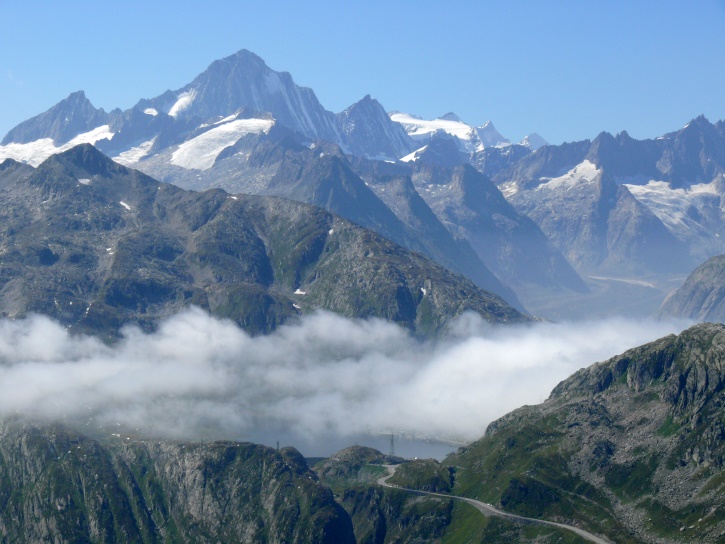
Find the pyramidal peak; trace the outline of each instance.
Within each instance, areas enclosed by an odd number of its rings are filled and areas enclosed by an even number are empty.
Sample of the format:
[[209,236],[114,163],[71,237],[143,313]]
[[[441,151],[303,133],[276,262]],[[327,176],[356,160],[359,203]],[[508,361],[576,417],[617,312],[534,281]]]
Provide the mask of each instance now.
[[542,147],[549,145],[549,143],[542,137],[538,133],[534,132],[526,136],[517,144],[526,147],[534,151]]
[[456,114],[452,112],[449,112],[444,115],[438,118],[442,120],[452,121],[456,122],[463,123],[462,119]]

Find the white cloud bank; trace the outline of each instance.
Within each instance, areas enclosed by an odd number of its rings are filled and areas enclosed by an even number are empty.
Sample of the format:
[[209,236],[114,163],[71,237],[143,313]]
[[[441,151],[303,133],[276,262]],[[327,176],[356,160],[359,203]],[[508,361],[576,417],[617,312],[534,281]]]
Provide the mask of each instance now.
[[165,321],[155,334],[145,334],[134,328],[125,329],[122,341],[110,347],[93,338],[69,336],[61,326],[45,317],[0,322],[0,416],[19,414],[36,418],[71,420],[97,432],[135,432],[148,437],[240,439],[273,430],[290,431],[306,437],[353,436],[384,431],[405,431],[424,436],[472,440],[481,436],[490,421],[521,405],[540,403],[557,383],[578,369],[683,328],[685,323],[635,321],[620,319],[572,324],[542,324],[494,329],[470,314],[458,320],[453,337],[434,343],[415,340],[397,326],[377,320],[352,320],[320,312],[267,336],[251,338],[231,322],[217,320],[194,308]]

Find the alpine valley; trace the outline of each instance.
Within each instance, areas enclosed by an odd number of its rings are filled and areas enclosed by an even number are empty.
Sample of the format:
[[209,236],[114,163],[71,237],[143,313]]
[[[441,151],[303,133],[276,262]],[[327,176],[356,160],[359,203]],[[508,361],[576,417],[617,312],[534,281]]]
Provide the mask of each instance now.
[[[168,319],[193,306],[216,319],[230,321],[252,338],[267,337],[323,310],[361,322],[378,319],[397,324],[409,340],[433,351],[463,330],[470,315],[496,332],[551,321],[618,316],[724,320],[725,305],[725,124],[698,117],[680,129],[647,141],[603,132],[591,140],[550,145],[536,132],[513,144],[489,122],[475,127],[451,112],[433,120],[386,109],[369,94],[338,114],[325,110],[314,94],[246,49],[213,63],[186,86],[111,112],[96,108],[81,90],[9,131],[0,144],[0,316],[5,324],[46,316],[73,338],[111,350],[133,330],[151,336]],[[0,542],[389,543],[528,542],[716,543],[725,540],[725,326],[703,322],[581,370],[559,384],[544,403],[520,408],[480,429],[484,436],[440,460],[409,460],[356,444],[324,459],[306,459],[294,447],[274,448],[235,440],[175,440],[118,423],[118,429],[84,425],[72,418],[27,417],[0,399]],[[10,346],[23,345],[22,334],[10,334],[0,325],[0,381],[12,374]],[[341,347],[339,364],[356,365]],[[51,364],[45,355],[20,362]]]

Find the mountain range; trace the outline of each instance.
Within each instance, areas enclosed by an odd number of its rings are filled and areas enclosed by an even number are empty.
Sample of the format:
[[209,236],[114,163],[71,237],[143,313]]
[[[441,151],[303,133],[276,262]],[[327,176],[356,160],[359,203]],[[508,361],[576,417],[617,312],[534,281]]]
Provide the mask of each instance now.
[[274,197],[231,195],[218,189],[198,193],[164,184],[114,162],[87,143],[50,157],[37,168],[7,160],[0,166],[0,197],[3,201],[0,273],[0,302],[3,317],[18,318],[35,312],[53,317],[73,330],[112,338],[127,323],[151,330],[159,320],[193,304],[217,316],[231,318],[251,333],[269,332],[286,321],[316,309],[326,309],[351,317],[378,317],[392,320],[422,334],[436,334],[453,317],[469,309],[495,322],[528,320],[498,297],[415,253],[410,252],[369,231],[321,209]]
[[640,142],[623,133],[614,136],[602,132],[595,140],[549,145],[535,133],[514,145],[488,122],[480,126],[468,125],[452,112],[430,121],[402,112],[387,113],[381,104],[368,95],[337,115],[324,109],[311,89],[296,85],[289,73],[273,71],[255,54],[245,50],[215,62],[186,86],[139,102],[127,111],[96,109],[80,90],[46,112],[18,125],[3,138],[0,156],[37,166],[51,155],[88,142],[121,164],[131,166],[159,180],[196,190],[220,187],[230,192],[280,196],[319,206],[373,230],[411,250],[420,251],[446,267],[467,276],[480,287],[495,292],[516,307],[550,318],[572,317],[583,304],[595,312],[628,311],[629,301],[637,299],[644,313],[655,311],[679,278],[710,257],[725,252],[720,235],[724,225],[720,209],[725,163],[725,125],[698,117],[681,130]]
[[[296,85],[289,73],[273,71],[255,54],[245,50],[218,61],[184,87],[109,113],[94,107],[81,90],[9,131],[0,145],[0,317],[13,320],[40,313],[57,321],[70,333],[96,335],[111,347],[129,324],[152,332],[161,320],[190,306],[233,321],[250,334],[261,335],[318,310],[395,322],[418,337],[445,337],[451,320],[469,311],[496,325],[532,323],[529,313],[552,319],[623,313],[723,320],[724,267],[725,124],[698,117],[679,130],[646,141],[601,132],[595,139],[550,146],[535,132],[514,144],[488,123],[474,127],[451,112],[433,120],[387,110],[369,94],[338,114],[325,110],[311,89]],[[506,518],[484,518],[453,496],[472,498],[514,514],[578,526],[618,543],[720,542],[725,535],[723,503],[725,327],[703,323],[581,370],[558,385],[543,404],[523,407],[490,424],[483,437],[440,462],[404,459],[354,446],[310,466],[298,451],[236,442],[186,443],[92,426],[30,420],[17,414],[0,419],[0,541],[110,542],[582,542],[563,527],[521,526]],[[378,485],[387,464],[400,464],[391,488]],[[415,490],[444,494],[423,497]]]

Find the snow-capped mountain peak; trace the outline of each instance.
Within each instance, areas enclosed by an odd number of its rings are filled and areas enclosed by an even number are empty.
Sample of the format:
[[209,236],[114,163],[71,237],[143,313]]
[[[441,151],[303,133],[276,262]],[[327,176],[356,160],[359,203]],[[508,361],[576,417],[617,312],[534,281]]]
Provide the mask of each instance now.
[[88,99],[83,91],[76,91],[45,112],[19,124],[6,135],[2,142],[3,146],[10,144],[27,144],[42,139],[51,139],[56,146],[60,146],[71,140],[77,136],[109,122],[109,115],[102,109],[96,109]]
[[481,126],[476,128],[477,135],[484,148],[495,147],[504,147],[509,145],[512,143],[500,134],[491,121],[488,121]]
[[394,121],[401,124],[411,138],[423,145],[427,143],[437,131],[443,131],[459,140],[468,153],[479,152],[488,147],[500,147],[510,145],[509,141],[498,132],[490,121],[479,127],[474,127],[463,122],[456,114],[450,113],[433,120],[426,120],[410,114],[399,112],[390,113],[390,118]]
[[547,141],[537,133],[534,132],[526,136],[517,144],[526,147],[534,151],[544,146],[549,145]]

